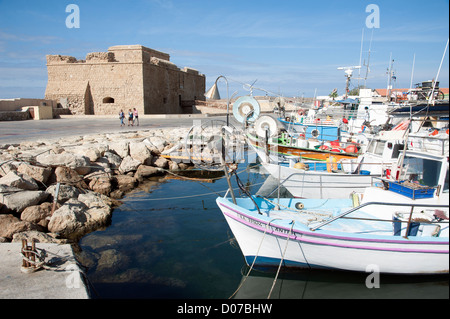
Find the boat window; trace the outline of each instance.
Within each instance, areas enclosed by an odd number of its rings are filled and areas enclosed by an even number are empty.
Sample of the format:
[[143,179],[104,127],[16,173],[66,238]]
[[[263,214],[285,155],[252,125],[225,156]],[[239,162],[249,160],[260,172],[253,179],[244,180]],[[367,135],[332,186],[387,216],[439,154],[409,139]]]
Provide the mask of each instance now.
[[383,153],[386,142],[387,141],[377,141],[374,153],[378,155],[382,155]]
[[367,152],[372,153],[374,153],[375,145],[378,143],[374,140],[372,140],[369,144],[367,148]]
[[402,144],[395,144],[393,150],[392,154],[392,158],[398,158],[400,153],[403,151],[404,147],[404,145]]
[[407,175],[411,181],[418,181],[422,185],[431,187],[435,187],[438,185],[441,166],[443,164],[439,161],[429,160],[428,159],[414,158],[406,157],[404,161],[404,167],[407,171]]

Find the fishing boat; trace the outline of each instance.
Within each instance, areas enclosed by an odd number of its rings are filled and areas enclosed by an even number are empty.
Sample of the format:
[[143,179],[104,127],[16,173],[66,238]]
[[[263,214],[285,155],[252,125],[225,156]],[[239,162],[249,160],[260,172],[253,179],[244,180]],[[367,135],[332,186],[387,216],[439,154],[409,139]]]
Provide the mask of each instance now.
[[287,131],[292,131],[299,134],[303,134],[307,139],[312,138],[316,138],[320,140],[329,141],[333,141],[338,139],[341,135],[341,129],[340,125],[336,121],[331,119],[327,119],[311,118],[303,115],[298,117],[297,121],[288,120],[281,118],[277,119],[286,127]]
[[329,156],[324,161],[315,160],[307,153],[295,156],[294,154],[269,154],[261,147],[257,147],[250,140],[249,144],[258,155],[265,169],[283,185],[294,197],[305,198],[340,198],[349,196],[347,191],[361,192],[367,187],[371,185],[374,177],[386,176],[390,174],[392,163],[397,163],[400,153],[404,148],[405,131],[387,131],[380,134],[375,138],[371,139],[363,154],[357,157],[351,156],[340,156],[331,152],[323,151],[324,156]]
[[433,154],[414,151],[408,151],[402,165],[409,171],[402,175],[406,179],[399,181],[392,179],[380,178],[378,184],[367,188],[359,196],[355,192],[347,198],[333,199],[309,198],[305,199],[291,198],[269,198],[252,196],[236,199],[231,190],[223,197],[217,198],[217,203],[223,214],[239,245],[247,264],[251,267],[282,267],[329,269],[364,272],[377,270],[381,273],[400,274],[449,274],[449,212],[448,153],[438,156]]
[[258,149],[264,152],[270,156],[273,162],[277,162],[280,157],[291,156],[301,157],[305,159],[320,161],[325,161],[333,155],[337,160],[348,159],[354,159],[361,155],[359,145],[355,143],[340,143],[339,141],[325,142],[315,138],[306,139],[304,136],[299,138],[293,137],[286,132],[274,137],[269,138],[267,144],[264,138],[256,135],[251,132],[247,132],[247,141],[249,145],[255,149]]

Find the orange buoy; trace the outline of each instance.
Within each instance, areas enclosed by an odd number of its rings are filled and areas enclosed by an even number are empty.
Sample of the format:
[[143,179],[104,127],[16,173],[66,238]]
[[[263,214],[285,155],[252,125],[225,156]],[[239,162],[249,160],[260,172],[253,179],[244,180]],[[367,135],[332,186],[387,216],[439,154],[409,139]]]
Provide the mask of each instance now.
[[357,147],[355,146],[357,145],[350,145],[346,147],[345,150],[346,153],[357,153],[358,151]]
[[330,143],[332,147],[337,147],[337,149],[340,145],[339,140],[334,140],[336,141],[331,141],[331,143]]

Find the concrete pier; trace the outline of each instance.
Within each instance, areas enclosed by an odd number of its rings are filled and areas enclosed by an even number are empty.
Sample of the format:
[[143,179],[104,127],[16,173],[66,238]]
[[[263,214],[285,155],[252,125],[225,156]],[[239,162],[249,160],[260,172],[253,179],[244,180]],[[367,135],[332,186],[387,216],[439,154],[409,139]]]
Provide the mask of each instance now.
[[36,248],[45,250],[47,254],[45,261],[49,269],[40,269],[31,273],[25,273],[21,271],[22,261],[21,249],[22,243],[0,243],[0,299],[89,299],[89,292],[85,284],[81,270],[77,265],[73,251],[70,245],[65,245],[36,243]]

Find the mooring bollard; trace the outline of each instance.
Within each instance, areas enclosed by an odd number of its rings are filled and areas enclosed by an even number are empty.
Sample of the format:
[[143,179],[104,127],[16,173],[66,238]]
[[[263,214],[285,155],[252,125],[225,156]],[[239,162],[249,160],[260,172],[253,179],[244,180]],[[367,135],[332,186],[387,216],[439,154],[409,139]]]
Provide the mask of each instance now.
[[[41,268],[43,263],[37,251],[36,246],[35,239],[31,239],[31,246],[28,246],[28,244],[27,239],[22,239],[22,246],[21,253],[23,257],[22,260],[22,264],[21,271],[25,273],[31,273]],[[36,261],[36,256],[38,256],[39,262]]]

